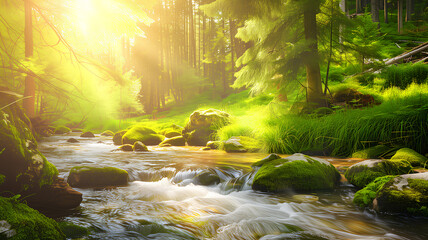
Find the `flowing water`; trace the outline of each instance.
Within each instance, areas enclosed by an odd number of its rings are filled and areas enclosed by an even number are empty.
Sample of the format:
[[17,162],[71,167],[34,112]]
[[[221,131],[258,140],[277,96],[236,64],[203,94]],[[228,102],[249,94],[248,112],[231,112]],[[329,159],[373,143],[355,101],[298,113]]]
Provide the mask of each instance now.
[[[91,229],[90,239],[264,239],[428,239],[428,220],[395,216],[377,215],[373,212],[361,211],[351,203],[355,190],[349,185],[343,185],[333,192],[315,193],[308,195],[286,195],[262,193],[251,190],[250,184],[252,177],[250,164],[267,156],[267,154],[229,154],[219,151],[202,151],[198,148],[184,147],[173,147],[167,148],[149,147],[150,152],[142,153],[114,151],[117,147],[112,144],[111,138],[98,136],[93,139],[84,139],[72,134],[65,136],[56,136],[45,138],[38,148],[58,169],[61,177],[67,178],[69,170],[74,166],[82,165],[97,166],[113,166],[127,170],[130,177],[129,185],[121,187],[102,189],[76,189],[84,194],[80,210],[62,219]],[[209,186],[196,185],[192,178],[207,169],[221,177],[221,183]],[[350,160],[329,160],[335,165],[350,165]],[[80,143],[67,143],[66,140],[71,137],[77,138]]]

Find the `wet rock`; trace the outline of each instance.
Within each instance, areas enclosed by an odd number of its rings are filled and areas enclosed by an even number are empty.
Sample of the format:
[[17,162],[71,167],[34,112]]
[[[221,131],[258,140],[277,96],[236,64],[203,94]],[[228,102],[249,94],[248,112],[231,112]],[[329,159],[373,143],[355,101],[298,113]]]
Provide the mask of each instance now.
[[176,136],[181,136],[181,133],[177,131],[173,130],[171,131],[167,131],[164,135],[165,137],[169,138],[178,137]]
[[115,134],[115,133],[109,130],[107,130],[103,132],[99,135],[104,136],[114,136]]
[[209,171],[211,170],[205,170],[193,177],[193,182],[196,184],[207,186],[216,184],[220,183],[220,177],[214,172]]
[[393,149],[387,146],[383,145],[379,145],[372,147],[368,148],[355,152],[352,154],[352,158],[371,159],[377,159],[395,149]]
[[420,216],[424,216],[428,217],[428,172],[425,173],[409,174],[398,176],[389,176],[378,178],[366,187],[355,194],[354,203],[364,206],[372,207],[375,210],[379,212]]
[[177,137],[168,138],[163,141],[158,145],[161,146],[165,144],[170,144],[172,146],[185,146],[186,142],[184,137],[182,136],[175,136]]
[[159,144],[163,141],[165,137],[162,135],[156,133],[156,132],[151,129],[141,125],[137,125],[135,126],[134,126],[123,135],[122,140],[124,144],[133,144],[137,141],[139,141],[145,144],[146,145],[157,145]]
[[252,164],[252,167],[255,168],[260,167],[264,164],[277,159],[281,159],[282,158],[278,155],[274,153],[271,154],[265,158]]
[[90,138],[94,138],[95,136],[92,132],[88,131],[90,132],[86,132],[80,135],[80,137]]
[[55,128],[54,133],[57,134],[65,134],[71,132],[71,129],[65,126],[59,126]]
[[133,151],[133,145],[129,144],[125,144],[119,147],[119,149],[123,151]]
[[264,159],[262,164],[255,163],[256,166],[260,166],[254,178],[252,186],[253,189],[265,192],[283,192],[292,190],[293,191],[301,192],[319,190],[331,190],[339,183],[340,175],[334,166],[327,161],[323,159],[308,156],[298,153],[297,153],[285,158],[277,158],[274,154],[269,161]]
[[210,148],[211,149],[218,149],[220,147],[221,143],[220,141],[208,141],[206,147]]
[[205,151],[212,150],[210,147],[203,147],[202,150]]
[[413,166],[420,166],[424,167],[428,162],[428,158],[422,155],[411,149],[407,148],[400,148],[391,159],[392,160],[403,160],[407,161]]
[[256,140],[252,138],[244,136],[239,136],[237,137],[232,137],[223,143],[223,147],[225,151],[229,153],[250,152],[258,152],[260,149],[260,143]]
[[408,161],[402,160],[389,160],[374,159],[370,160],[366,160],[353,165],[346,170],[345,176],[349,183],[353,184],[359,188],[362,188],[377,178],[388,175],[395,175],[406,174],[412,172],[412,167]]
[[100,187],[117,186],[126,185],[128,181],[128,172],[124,170],[118,168],[112,167],[98,167],[80,166],[76,166],[71,169],[67,182],[73,187],[89,188],[94,187]]
[[121,130],[123,131],[116,132],[113,137],[113,141],[114,145],[122,145],[123,143],[122,139],[123,135],[128,131],[124,130]]
[[82,193],[79,192],[73,189],[65,182],[63,178],[57,178],[52,185],[46,185],[42,187],[40,191],[36,192],[34,195],[30,195],[26,200],[30,206],[37,209],[50,210],[62,210],[73,209],[79,206],[82,200]]
[[298,195],[293,195],[292,198],[294,201],[299,202],[315,202],[319,200],[319,198],[317,196],[313,195],[308,195],[300,194],[296,194]]
[[230,116],[225,112],[218,110],[212,109],[207,110],[200,110],[193,112],[190,116],[189,121],[186,125],[182,132],[186,139],[189,145],[194,146],[206,146],[207,142],[214,140],[214,132],[221,127],[230,123]]
[[73,224],[74,223],[66,222],[59,222],[59,226],[61,230],[65,235],[67,239],[80,239],[90,234],[90,231],[85,227]]
[[67,142],[72,143],[78,143],[79,141],[77,139],[73,138],[69,138],[67,141]]
[[138,141],[134,143],[133,147],[133,151],[149,151],[147,147],[148,146],[145,146],[142,142]]
[[61,231],[57,222],[47,217],[35,210],[29,207],[15,198],[8,198],[0,197],[0,239],[59,239],[65,239],[64,235]]
[[168,143],[164,143],[164,144],[158,146],[161,147],[172,147],[172,145]]
[[72,132],[79,133],[77,132],[82,132],[85,130],[78,128],[74,128],[73,127]]

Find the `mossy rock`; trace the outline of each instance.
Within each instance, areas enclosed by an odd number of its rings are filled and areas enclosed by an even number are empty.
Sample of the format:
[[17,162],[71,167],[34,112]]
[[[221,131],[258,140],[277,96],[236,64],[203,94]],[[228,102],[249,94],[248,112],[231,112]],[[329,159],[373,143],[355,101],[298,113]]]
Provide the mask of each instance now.
[[428,217],[428,172],[423,173],[409,174],[394,177],[394,178],[384,184],[377,192],[376,197],[373,201],[373,209],[379,212],[398,214],[402,214]]
[[237,137],[232,137],[223,143],[223,147],[225,151],[229,153],[246,152],[257,152],[260,150],[261,146],[260,142],[250,137],[243,136],[239,136]]
[[378,159],[376,160],[366,160],[359,163],[355,164],[348,168],[344,175],[348,182],[354,185],[359,188],[363,188],[368,184],[376,179],[376,178],[388,175],[397,175],[411,173],[412,171],[412,167],[409,162],[402,160],[382,160]]
[[207,151],[212,150],[210,147],[203,147],[202,149],[203,151]]
[[123,135],[122,140],[123,144],[133,144],[137,141],[139,141],[145,144],[146,145],[157,145],[161,143],[164,139],[165,137],[162,135],[158,134],[153,130],[144,126],[140,125],[135,125],[137,126],[134,126]]
[[212,109],[207,110],[199,110],[194,112],[190,115],[189,120],[182,132],[183,136],[185,136],[188,145],[193,146],[206,146],[207,142],[215,140],[215,132],[220,128],[230,123],[230,116],[225,112],[218,110]]
[[303,192],[319,190],[331,190],[339,183],[340,175],[334,166],[325,160],[323,159],[311,157],[298,153],[285,158],[277,158],[268,160],[264,159],[262,164],[255,163],[256,166],[260,166],[260,168],[255,175],[252,186],[253,189],[265,192],[279,192],[292,191]]
[[90,234],[90,232],[88,228],[82,226],[76,225],[72,223],[68,222],[59,222],[59,226],[62,231],[65,235],[67,239],[75,239],[82,238]]
[[147,151],[145,152],[149,151],[146,145],[145,146],[142,142],[138,141],[134,143],[133,148],[132,146],[133,151]]
[[252,167],[255,168],[261,167],[262,165],[273,160],[280,159],[282,158],[278,155],[274,153],[273,153],[271,154],[267,157],[263,159],[252,164]]
[[94,187],[98,187],[117,186],[126,185],[128,181],[128,172],[124,170],[118,168],[112,167],[98,167],[80,166],[76,166],[71,169],[67,182],[68,182],[70,186],[75,187],[87,188]]
[[351,157],[353,158],[370,159],[379,158],[384,155],[388,153],[394,149],[384,145],[378,145],[373,147],[372,147],[361,150],[353,153]]
[[78,128],[74,128],[70,131],[77,133],[80,132],[84,132],[84,129]]
[[173,130],[172,131],[168,131],[165,133],[164,134],[165,137],[169,138],[178,137],[176,136],[181,136],[181,133],[177,131]]
[[220,141],[208,141],[206,145],[207,148],[214,149],[218,149],[220,147],[221,143]]
[[122,145],[123,143],[122,139],[123,135],[128,131],[126,130],[121,130],[123,131],[116,132],[113,137],[113,141],[114,145]]
[[95,136],[92,132],[88,131],[89,132],[85,132],[80,135],[80,137],[89,138],[94,138]]
[[193,177],[193,182],[196,184],[205,186],[214,185],[220,183],[220,177],[212,170],[205,170]]
[[158,145],[161,146],[164,144],[170,144],[172,146],[185,146],[186,142],[184,137],[182,136],[175,136],[177,137],[168,138],[163,141]]
[[65,239],[65,236],[62,232],[57,222],[43,215],[37,211],[20,202],[15,198],[8,198],[0,197],[0,220],[2,227],[0,234],[0,239],[22,240],[25,239],[39,239],[54,240]]
[[413,166],[420,166],[425,167],[428,163],[428,158],[422,155],[411,149],[407,148],[400,148],[391,159],[393,160],[397,160],[400,159],[408,161]]
[[54,133],[57,134],[63,134],[70,133],[71,131],[71,129],[65,126],[59,126],[55,128]]
[[[4,182],[0,187],[0,192],[7,191],[24,194],[24,192],[35,191],[39,190],[42,186],[52,184],[58,173],[57,168],[46,160],[46,158],[37,150],[37,142],[30,129],[31,123],[17,104],[13,104],[0,110],[0,174],[5,176]],[[5,94],[0,91],[0,106],[5,106],[18,99],[16,96]]]
[[354,196],[353,203],[361,207],[372,207],[373,205],[373,200],[375,199],[378,192],[384,185],[392,179],[396,177],[397,176],[391,175],[388,175],[380,177],[377,178],[362,189],[356,192]]
[[109,136],[107,137],[113,136],[116,134],[110,130],[107,130],[103,132],[99,135],[104,136]]
[[124,144],[120,146],[119,149],[126,152],[127,151],[133,151],[133,145],[129,144]]

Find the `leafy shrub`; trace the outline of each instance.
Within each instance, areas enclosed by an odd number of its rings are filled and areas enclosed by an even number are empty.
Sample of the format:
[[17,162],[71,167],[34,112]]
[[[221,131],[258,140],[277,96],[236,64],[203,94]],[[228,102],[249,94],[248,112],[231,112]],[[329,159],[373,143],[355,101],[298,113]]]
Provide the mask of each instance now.
[[374,82],[375,76],[373,73],[363,73],[365,74],[358,75],[356,78],[359,83],[364,86],[372,86]]

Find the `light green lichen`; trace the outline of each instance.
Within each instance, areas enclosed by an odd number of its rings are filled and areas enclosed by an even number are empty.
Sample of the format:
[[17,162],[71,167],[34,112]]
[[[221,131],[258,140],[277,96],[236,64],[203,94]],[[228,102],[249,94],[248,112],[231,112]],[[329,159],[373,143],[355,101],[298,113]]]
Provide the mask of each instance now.
[[378,191],[388,182],[397,176],[388,175],[386,176],[379,177],[374,180],[374,181],[370,183],[364,188],[355,193],[353,201],[353,203],[361,207],[366,207],[371,205],[373,201],[376,197]]

